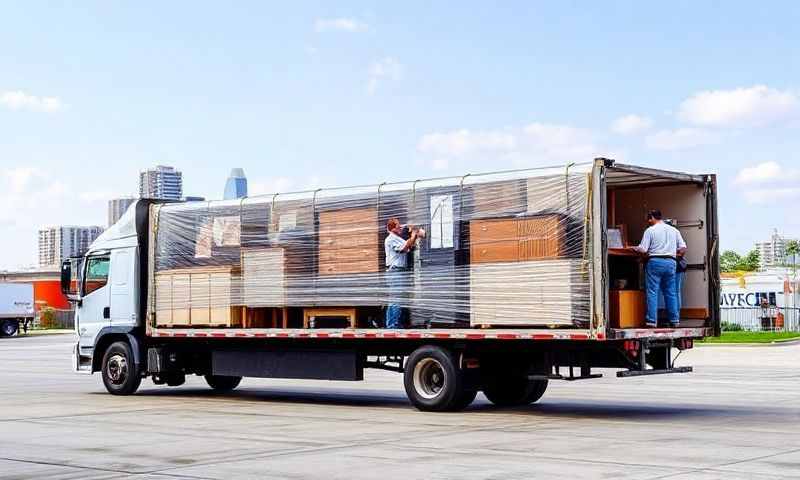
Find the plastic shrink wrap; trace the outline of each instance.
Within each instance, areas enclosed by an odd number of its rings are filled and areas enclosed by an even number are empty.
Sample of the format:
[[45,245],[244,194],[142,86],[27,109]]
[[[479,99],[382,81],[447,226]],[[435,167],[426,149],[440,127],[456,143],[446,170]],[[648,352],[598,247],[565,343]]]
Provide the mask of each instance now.
[[[236,201],[194,202],[154,206],[155,233],[153,294],[156,326],[173,328],[206,326],[245,327],[250,326],[301,327],[303,309],[336,308],[355,312],[355,324],[360,327],[383,327],[383,309],[390,303],[402,306],[406,327],[544,326],[585,326],[589,319],[589,223],[587,215],[590,164],[367,186],[259,196]],[[407,254],[407,269],[388,277],[384,243],[390,218],[397,218],[405,227],[404,235],[417,228],[425,231]]]

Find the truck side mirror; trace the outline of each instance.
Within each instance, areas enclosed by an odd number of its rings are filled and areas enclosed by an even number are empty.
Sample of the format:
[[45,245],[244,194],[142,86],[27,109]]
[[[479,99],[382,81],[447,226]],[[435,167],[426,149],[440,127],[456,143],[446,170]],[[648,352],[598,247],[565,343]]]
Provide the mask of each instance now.
[[62,261],[60,278],[61,292],[66,296],[69,301],[74,302],[80,300],[78,275],[78,262],[74,259],[66,259]]

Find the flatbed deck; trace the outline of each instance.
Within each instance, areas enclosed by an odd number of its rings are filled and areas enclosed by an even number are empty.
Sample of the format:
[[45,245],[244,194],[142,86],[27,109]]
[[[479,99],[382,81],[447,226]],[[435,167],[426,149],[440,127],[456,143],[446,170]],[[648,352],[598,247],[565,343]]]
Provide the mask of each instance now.
[[488,340],[595,340],[599,341],[621,339],[648,338],[697,338],[712,335],[710,328],[684,328],[624,329],[612,330],[612,334],[608,337],[601,332],[593,336],[589,330],[583,329],[396,329],[354,329],[350,328],[338,329],[303,329],[257,328],[240,329],[230,328],[156,328],[150,327],[147,334],[152,337],[232,338],[255,338],[294,339],[308,338],[323,339],[425,339]]

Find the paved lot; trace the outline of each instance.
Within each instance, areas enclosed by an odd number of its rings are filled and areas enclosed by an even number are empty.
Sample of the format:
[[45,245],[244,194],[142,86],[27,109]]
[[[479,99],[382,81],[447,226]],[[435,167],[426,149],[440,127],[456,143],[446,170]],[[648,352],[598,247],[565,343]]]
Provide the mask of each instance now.
[[156,387],[146,380],[136,397],[115,397],[105,394],[99,376],[80,376],[69,372],[70,335],[0,339],[0,478],[104,479],[109,478],[312,478],[343,479],[492,478],[496,479],[561,478],[761,478],[800,477],[800,345],[773,347],[701,347],[684,354],[679,363],[695,365],[695,374],[627,379],[606,378],[582,382],[552,384],[540,403],[527,408],[496,410],[481,396],[467,411],[451,415],[416,412],[406,401],[399,375],[373,371],[363,383],[342,383],[246,379],[234,394],[214,395],[199,378],[192,378],[181,388]]

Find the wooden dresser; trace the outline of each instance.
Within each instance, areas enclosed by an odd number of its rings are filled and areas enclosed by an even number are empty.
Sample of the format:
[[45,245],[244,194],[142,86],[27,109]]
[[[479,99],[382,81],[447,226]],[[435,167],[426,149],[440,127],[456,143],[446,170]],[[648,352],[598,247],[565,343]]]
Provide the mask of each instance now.
[[239,268],[230,266],[205,266],[194,268],[164,270],[155,273],[156,303],[156,322],[158,326],[172,327],[189,326],[222,326],[229,327],[241,325],[241,311],[239,297],[241,280]]
[[554,214],[529,217],[520,217],[472,220],[469,227],[470,249],[470,260],[472,264],[504,262],[516,262],[540,259],[549,259],[561,257],[565,255],[566,222],[563,216]]
[[318,247],[318,271],[320,276],[361,273],[374,273],[380,271],[380,252],[379,231],[376,208],[349,208],[345,209],[323,211],[319,212]]

